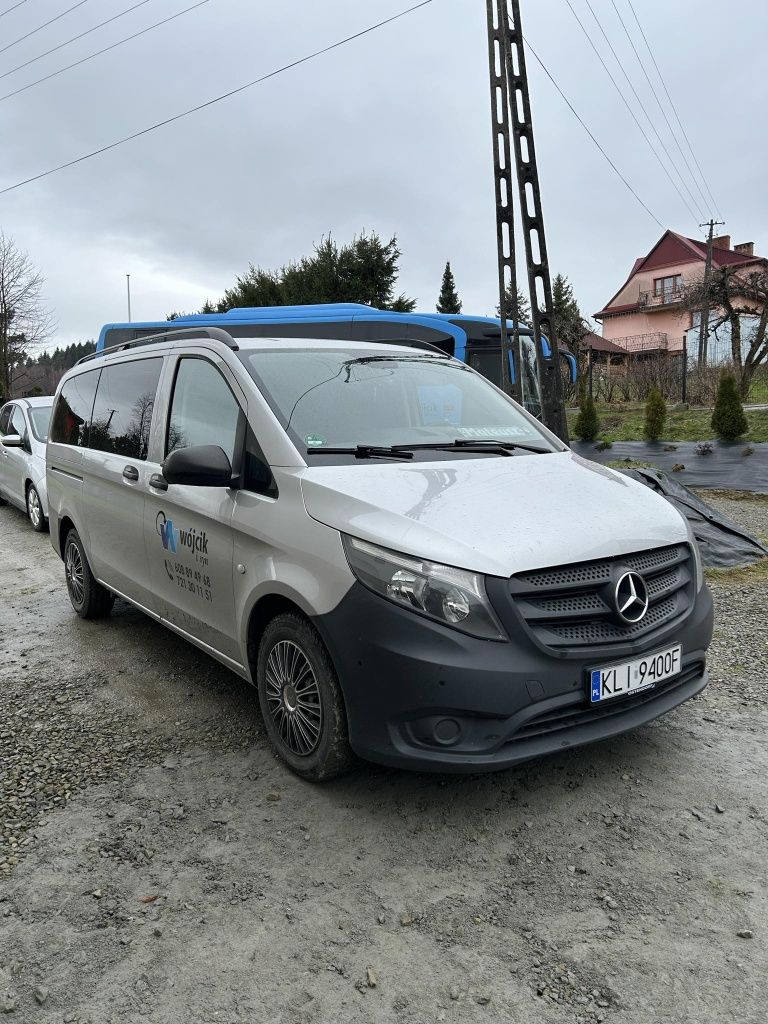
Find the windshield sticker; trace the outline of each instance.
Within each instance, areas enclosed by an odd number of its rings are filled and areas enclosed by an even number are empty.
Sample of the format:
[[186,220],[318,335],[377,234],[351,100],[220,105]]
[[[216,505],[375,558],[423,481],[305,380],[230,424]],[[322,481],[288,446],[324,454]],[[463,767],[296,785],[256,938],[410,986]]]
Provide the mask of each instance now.
[[508,425],[502,426],[476,427],[459,427],[458,432],[462,437],[476,439],[500,439],[506,437],[531,437],[531,432],[521,427],[517,427]]
[[325,438],[318,434],[310,433],[305,436],[304,443],[310,448],[315,448],[324,447],[327,442]]
[[419,386],[417,390],[423,426],[431,426],[448,425],[458,427],[461,421],[463,393],[457,385],[449,385]]

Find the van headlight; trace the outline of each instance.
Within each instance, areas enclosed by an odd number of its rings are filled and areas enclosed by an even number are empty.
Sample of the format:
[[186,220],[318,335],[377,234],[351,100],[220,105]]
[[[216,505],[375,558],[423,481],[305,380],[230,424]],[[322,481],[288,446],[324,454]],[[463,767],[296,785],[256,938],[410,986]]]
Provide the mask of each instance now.
[[699,547],[690,523],[686,517],[685,521],[688,534],[689,544],[693,553],[696,580],[695,581],[697,592],[701,590],[704,580],[703,564]]
[[342,535],[345,552],[350,566],[357,579],[369,589],[395,603],[473,636],[491,640],[507,640],[506,636],[492,609],[486,593],[484,577],[479,574],[397,553],[362,540]]

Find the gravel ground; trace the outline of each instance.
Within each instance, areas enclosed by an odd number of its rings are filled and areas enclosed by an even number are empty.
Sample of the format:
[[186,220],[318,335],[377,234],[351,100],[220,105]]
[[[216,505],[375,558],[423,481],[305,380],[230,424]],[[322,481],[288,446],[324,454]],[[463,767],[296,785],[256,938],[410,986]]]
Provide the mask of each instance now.
[[[0,589],[4,596],[0,646],[0,1010],[13,1022],[287,1022],[513,1022],[521,1024],[763,1023],[768,995],[768,903],[765,886],[768,827],[768,574],[755,569],[713,579],[718,618],[711,660],[712,684],[703,695],[660,721],[620,739],[541,760],[503,774],[465,778],[422,776],[364,766],[334,784],[313,788],[286,772],[267,750],[254,693],[224,669],[121,602],[109,622],[83,623],[70,612],[60,563],[45,538],[31,532],[20,513],[1,509]],[[768,500],[715,495],[713,504],[757,534],[768,536]]]

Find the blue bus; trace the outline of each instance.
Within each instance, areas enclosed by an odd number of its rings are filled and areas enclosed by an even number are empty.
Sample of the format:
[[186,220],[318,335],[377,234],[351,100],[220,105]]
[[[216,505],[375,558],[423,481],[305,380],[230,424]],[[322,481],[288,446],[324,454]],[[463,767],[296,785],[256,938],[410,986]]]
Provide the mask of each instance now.
[[[219,326],[235,337],[298,337],[390,342],[405,341],[427,343],[468,364],[497,385],[501,387],[501,323],[499,319],[479,316],[426,313],[397,313],[355,303],[243,308],[235,308],[223,313],[185,315],[170,321],[107,324],[102,329],[98,340],[97,351],[165,331],[183,330],[190,327]],[[531,330],[523,326],[520,330],[522,362],[520,380],[523,405],[537,417],[541,412],[541,400],[536,363],[536,352]],[[571,381],[576,380],[576,361],[572,354],[563,352]],[[518,379],[515,355],[510,352],[510,373],[513,383]],[[511,336],[514,324],[507,320],[507,329]],[[545,350],[549,355],[547,339],[543,339]]]

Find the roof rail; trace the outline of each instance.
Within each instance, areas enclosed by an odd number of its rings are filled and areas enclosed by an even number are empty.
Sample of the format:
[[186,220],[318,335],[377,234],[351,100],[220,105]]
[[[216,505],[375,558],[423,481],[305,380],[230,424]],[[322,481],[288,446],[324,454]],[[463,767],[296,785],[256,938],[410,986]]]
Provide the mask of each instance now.
[[200,336],[223,343],[233,351],[238,351],[239,347],[234,338],[226,330],[216,327],[181,327],[146,337],[139,338],[100,350],[85,356],[78,360],[76,365],[113,353],[157,343],[168,339],[183,340],[192,336]]

